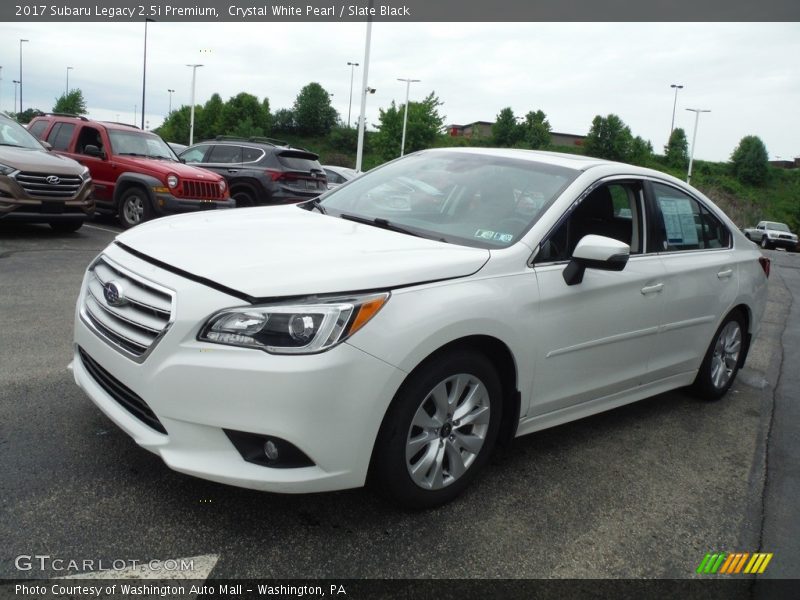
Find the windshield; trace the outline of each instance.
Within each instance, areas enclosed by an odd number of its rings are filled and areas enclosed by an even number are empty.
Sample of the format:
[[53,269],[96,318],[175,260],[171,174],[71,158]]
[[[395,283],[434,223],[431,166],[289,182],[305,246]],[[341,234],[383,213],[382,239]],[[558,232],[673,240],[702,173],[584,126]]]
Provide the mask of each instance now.
[[778,231],[786,232],[790,232],[789,228],[786,224],[773,222],[769,222],[765,225],[767,225],[767,229]]
[[4,117],[0,119],[0,145],[19,147],[38,150],[43,150],[43,146],[38,141],[38,140],[23,127],[11,119]]
[[177,161],[176,155],[166,143],[157,135],[133,130],[125,130],[109,129],[108,131],[113,153],[117,155],[123,155],[142,156],[147,158],[160,159],[165,159]]
[[356,217],[383,225],[388,223],[396,229],[405,229],[414,234],[451,243],[484,248],[503,248],[514,243],[529,229],[563,189],[577,177],[579,171],[531,161],[461,152],[434,151],[417,153],[368,173],[329,193],[320,201],[325,211],[335,216]]

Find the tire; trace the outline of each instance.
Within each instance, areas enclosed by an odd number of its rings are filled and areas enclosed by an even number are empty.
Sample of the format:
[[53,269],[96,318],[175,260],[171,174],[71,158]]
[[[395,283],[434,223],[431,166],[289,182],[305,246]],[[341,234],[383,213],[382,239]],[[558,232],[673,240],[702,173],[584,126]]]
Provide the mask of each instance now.
[[423,363],[410,375],[397,394],[385,416],[377,439],[370,471],[370,481],[382,495],[403,506],[416,509],[432,508],[452,501],[471,483],[488,460],[497,438],[502,415],[502,387],[495,368],[482,354],[466,351],[454,351]]
[[745,236],[747,240],[752,241],[752,240],[749,233],[745,233]]
[[252,193],[247,190],[237,189],[237,191],[231,195],[236,204],[236,208],[252,207],[256,205],[255,199]]
[[61,233],[71,233],[76,231],[80,229],[83,224],[83,220],[74,220],[70,221],[55,221],[48,223],[54,232]]
[[733,312],[727,316],[716,332],[707,351],[692,387],[692,391],[699,397],[706,400],[716,400],[725,395],[735,380],[742,358],[742,353],[744,349],[745,329],[744,317],[738,312]]
[[124,229],[128,229],[153,218],[153,212],[150,200],[145,190],[139,187],[131,187],[123,193],[119,201],[118,214],[118,220]]
[[761,248],[766,249],[771,249],[771,245],[770,245],[766,236],[765,234],[764,236],[762,236],[760,244]]

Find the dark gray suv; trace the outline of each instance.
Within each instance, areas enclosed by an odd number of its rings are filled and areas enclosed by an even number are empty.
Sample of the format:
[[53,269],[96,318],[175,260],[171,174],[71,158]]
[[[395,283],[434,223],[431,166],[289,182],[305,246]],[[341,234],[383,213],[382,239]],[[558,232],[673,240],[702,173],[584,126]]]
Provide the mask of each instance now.
[[227,181],[231,196],[235,201],[237,207],[294,203],[314,198],[327,190],[327,178],[318,160],[318,155],[301,148],[294,148],[281,141],[259,137],[243,138],[219,137],[214,140],[205,141],[192,146],[181,152],[179,156],[186,163],[213,171],[223,176]]

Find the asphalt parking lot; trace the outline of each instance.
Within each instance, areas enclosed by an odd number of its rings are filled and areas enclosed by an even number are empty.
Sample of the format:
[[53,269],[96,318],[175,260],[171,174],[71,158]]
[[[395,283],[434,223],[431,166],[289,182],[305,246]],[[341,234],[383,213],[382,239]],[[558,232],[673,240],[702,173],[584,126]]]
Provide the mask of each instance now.
[[798,342],[797,298],[800,293],[800,255],[774,251],[769,303],[762,331],[733,390],[720,402],[704,403],[681,392],[668,393],[614,411],[518,439],[460,499],[450,505],[427,512],[400,511],[366,490],[302,496],[283,496],[233,488],[175,473],[116,428],[76,387],[70,374],[72,318],[84,268],[116,234],[116,226],[101,220],[73,234],[57,235],[45,226],[0,224],[0,468],[2,472],[0,578],[33,578],[76,573],[47,569],[21,571],[14,565],[17,556],[43,554],[68,560],[161,560],[212,555],[211,578],[691,578],[707,551],[774,552],[767,576],[800,577],[796,506],[798,494],[797,430],[798,364],[792,349]]

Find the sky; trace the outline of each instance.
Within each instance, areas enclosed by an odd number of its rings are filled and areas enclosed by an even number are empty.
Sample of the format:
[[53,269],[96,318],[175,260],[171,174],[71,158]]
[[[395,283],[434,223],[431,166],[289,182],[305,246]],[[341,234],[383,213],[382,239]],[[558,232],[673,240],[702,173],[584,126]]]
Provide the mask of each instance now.
[[[510,106],[518,117],[538,108],[546,112],[553,131],[586,135],[594,115],[618,114],[636,135],[650,141],[659,153],[669,137],[675,96],[671,84],[683,85],[677,96],[675,127],[683,127],[691,144],[696,116],[686,108],[710,109],[700,117],[694,158],[725,162],[744,135],[758,135],[766,145],[770,159],[800,157],[800,23],[373,23],[368,86],[378,90],[367,98],[367,124],[378,124],[378,109],[405,102],[406,85],[397,78],[421,79],[410,86],[410,100],[420,100],[433,91],[444,104],[440,109],[447,124],[466,124],[478,120],[493,121],[502,108]],[[360,108],[366,32],[366,23],[189,23],[157,22],[148,25],[146,120],[151,129],[158,126],[168,112],[171,88],[173,109],[190,102],[192,70],[185,64],[204,63],[197,71],[196,102],[202,105],[215,91],[225,99],[244,91],[269,100],[272,110],[291,107],[301,87],[315,80],[333,95],[333,106],[347,122],[351,69],[346,62],[356,62],[351,122],[355,123]],[[144,23],[0,23],[0,111],[14,111],[13,79],[19,79],[19,38],[31,40],[23,45],[23,106],[49,110],[65,90],[68,65],[70,88],[81,88],[91,118],[133,122],[134,110],[141,111]]]

